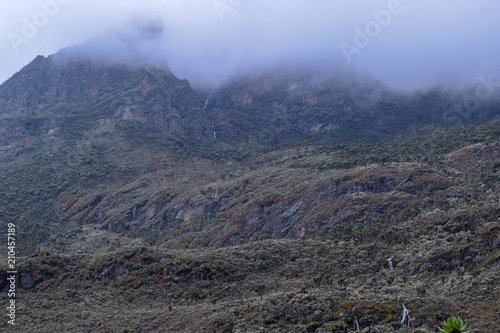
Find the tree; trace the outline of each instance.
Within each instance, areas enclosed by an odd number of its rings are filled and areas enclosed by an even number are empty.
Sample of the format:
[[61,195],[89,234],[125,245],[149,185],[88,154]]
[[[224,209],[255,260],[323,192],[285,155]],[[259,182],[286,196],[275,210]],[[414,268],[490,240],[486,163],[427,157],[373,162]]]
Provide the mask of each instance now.
[[255,290],[260,297],[261,301],[262,300],[262,296],[264,295],[266,287],[264,286],[266,285],[260,284],[256,286]]

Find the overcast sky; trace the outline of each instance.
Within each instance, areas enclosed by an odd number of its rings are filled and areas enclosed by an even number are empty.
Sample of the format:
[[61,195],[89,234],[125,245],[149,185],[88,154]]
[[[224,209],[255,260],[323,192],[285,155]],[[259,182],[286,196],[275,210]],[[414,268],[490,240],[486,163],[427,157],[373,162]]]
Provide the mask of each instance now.
[[500,1],[492,0],[235,0],[0,0],[0,83],[5,80],[32,60],[37,55],[50,55],[67,46],[83,42],[96,35],[121,29],[136,15],[154,18],[162,17],[164,27],[163,35],[154,42],[177,76],[193,81],[207,81],[210,85],[236,73],[281,65],[296,66],[308,64],[327,69],[338,68],[369,73],[390,87],[411,89],[440,84],[464,82],[474,83],[478,76],[494,75],[495,81],[500,81]]

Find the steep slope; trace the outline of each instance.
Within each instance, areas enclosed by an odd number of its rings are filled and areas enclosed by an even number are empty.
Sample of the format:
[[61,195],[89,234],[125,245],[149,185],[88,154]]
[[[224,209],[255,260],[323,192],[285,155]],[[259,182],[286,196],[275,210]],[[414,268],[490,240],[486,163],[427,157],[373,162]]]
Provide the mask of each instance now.
[[[236,245],[266,239],[310,237],[344,240],[355,239],[372,240],[412,239],[411,229],[419,235],[422,226],[431,227],[436,224],[455,225],[455,215],[475,215],[481,210],[495,217],[499,157],[500,148],[497,142],[473,144],[478,135],[499,136],[498,121],[473,130],[445,132],[435,131],[432,136],[417,136],[401,142],[392,141],[376,145],[343,147],[309,146],[283,149],[253,157],[250,161],[240,162],[227,158],[212,161],[196,158],[182,161],[173,156],[157,155],[158,170],[114,190],[87,191],[75,195],[61,196],[59,200],[60,209],[72,220],[134,238],[142,238],[154,244],[177,248]],[[476,222],[461,222],[465,226],[454,226],[460,229]]]
[[[21,216],[26,222],[24,240],[30,249],[36,248],[38,242],[51,232],[54,227],[53,223],[64,221],[54,202],[60,194],[67,191],[74,192],[107,184],[119,184],[144,172],[136,168],[160,145],[175,145],[210,138],[208,119],[204,115],[196,94],[190,87],[187,81],[177,79],[168,69],[148,67],[128,67],[123,65],[103,66],[81,58],[60,60],[60,54],[46,58],[39,56],[0,87],[0,120],[1,194],[2,215],[8,221],[17,222]],[[156,146],[145,147],[146,138],[159,138]]]

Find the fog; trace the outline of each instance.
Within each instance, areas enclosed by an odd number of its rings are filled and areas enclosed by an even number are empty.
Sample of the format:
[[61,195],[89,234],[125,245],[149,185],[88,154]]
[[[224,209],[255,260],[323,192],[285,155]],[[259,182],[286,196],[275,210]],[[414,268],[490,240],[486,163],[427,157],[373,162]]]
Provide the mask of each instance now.
[[341,70],[373,76],[390,88],[410,90],[427,88],[435,85],[456,86],[475,83],[479,76],[493,75],[495,82],[500,81],[500,45],[498,41],[500,2],[495,0],[466,1],[462,0],[382,0],[180,0],[110,0],[106,1],[46,0],[32,1],[2,0],[0,4],[0,60],[0,83],[11,76],[38,55],[49,55],[71,45],[85,43],[69,50],[93,54],[109,61],[124,63],[167,63],[176,76],[187,79],[195,85],[213,85],[230,77],[275,68],[312,67],[316,70],[327,72]]

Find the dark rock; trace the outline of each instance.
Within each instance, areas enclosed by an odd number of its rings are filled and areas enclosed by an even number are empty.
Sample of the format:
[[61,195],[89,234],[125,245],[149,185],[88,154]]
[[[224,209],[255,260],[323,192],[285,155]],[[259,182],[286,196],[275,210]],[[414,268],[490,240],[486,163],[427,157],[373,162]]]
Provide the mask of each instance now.
[[24,272],[20,274],[20,285],[23,289],[27,289],[28,290],[32,288],[36,285],[35,282],[36,282],[34,277],[28,272]]

